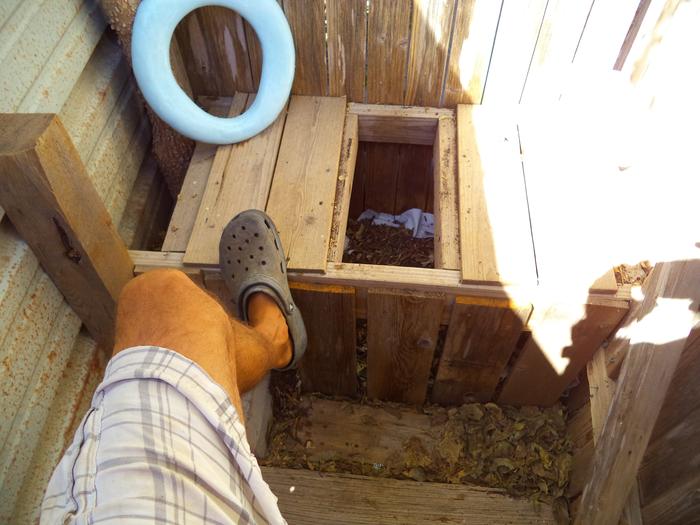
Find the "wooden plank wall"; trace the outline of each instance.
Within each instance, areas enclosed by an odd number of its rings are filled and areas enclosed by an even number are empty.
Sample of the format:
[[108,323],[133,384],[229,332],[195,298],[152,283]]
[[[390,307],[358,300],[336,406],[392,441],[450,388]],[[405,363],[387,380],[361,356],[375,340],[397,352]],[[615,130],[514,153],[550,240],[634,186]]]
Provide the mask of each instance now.
[[[293,94],[345,96],[352,102],[360,102],[452,107],[459,103],[480,103],[486,101],[517,103],[523,100],[557,100],[561,94],[572,65],[590,72],[620,69],[624,64],[625,52],[641,21],[637,9],[648,0],[586,0],[579,2],[555,0],[357,0],[278,0],[288,18],[296,46],[296,71]],[[236,13],[217,7],[205,7],[192,13],[181,22],[176,33],[195,95],[232,96],[236,91],[255,92],[259,81],[261,54],[255,33]]]

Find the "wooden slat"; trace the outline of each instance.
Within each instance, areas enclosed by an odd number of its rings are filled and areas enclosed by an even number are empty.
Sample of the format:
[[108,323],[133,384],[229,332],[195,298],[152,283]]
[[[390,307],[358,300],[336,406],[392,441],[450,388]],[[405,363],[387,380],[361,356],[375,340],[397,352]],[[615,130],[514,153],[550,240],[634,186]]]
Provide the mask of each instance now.
[[329,395],[338,395],[352,397],[356,396],[358,392],[356,353],[355,314],[355,290],[350,287],[327,287],[315,285],[293,284],[292,289],[293,297],[303,316],[308,333],[308,347],[300,366],[299,371],[303,390],[307,392],[318,392]]
[[465,297],[458,297],[453,308],[443,351],[433,389],[433,401],[442,404],[461,404],[467,396],[472,396],[482,402],[490,401],[498,384],[502,373],[516,347],[517,342],[533,308],[529,305],[517,307],[506,300],[493,300]]
[[350,114],[346,116],[336,190],[330,242],[329,244],[328,261],[335,262],[342,262],[350,203],[353,190],[354,176],[359,143],[358,136],[358,119],[356,115]]
[[358,102],[364,102],[364,75],[366,56],[366,35],[367,27],[366,0],[326,0],[326,8],[328,31],[329,91],[330,96],[339,96],[346,95],[349,101]]
[[0,202],[20,234],[31,247],[42,265],[95,338],[109,347],[112,341],[117,298],[123,286],[131,279],[133,266],[127,250],[94,188],[77,153],[60,121],[54,115],[41,115],[10,114],[0,116]]
[[393,213],[398,214],[412,208],[416,208],[427,211],[426,203],[428,196],[428,190],[433,186],[433,147],[425,146],[401,144],[399,148],[398,167],[398,172]]
[[572,453],[573,457],[570,473],[570,479],[566,494],[570,500],[576,497],[579,497],[590,475],[590,466],[594,448],[591,422],[590,405],[586,404],[581,408],[570,415],[567,424],[567,434],[571,441],[573,446]]
[[695,496],[700,489],[700,475],[696,475],[670,488],[659,497],[649,502],[642,509],[644,524],[651,525],[674,525],[682,523],[693,523],[697,518],[700,507]]
[[334,200],[346,110],[345,98],[331,98],[294,96],[291,100],[267,207],[267,211],[278,228],[288,261],[289,269],[305,271],[324,271],[326,267]]
[[520,100],[521,94],[525,84],[529,67],[543,18],[547,0],[504,0],[488,72],[488,78],[485,88],[483,98],[483,103],[508,104],[517,104]]
[[501,9],[502,1],[486,0],[457,1],[457,8],[451,43],[451,49],[448,61],[443,105],[450,107],[460,104],[481,104],[490,59]]
[[594,299],[584,306],[560,304],[540,305],[535,303],[532,316],[529,322],[533,335],[522,350],[504,384],[498,401],[505,404],[550,406],[555,403],[602,344],[618,325],[629,308],[625,302]]
[[593,2],[593,0],[588,0],[577,2],[571,2],[567,0],[549,0],[535,48],[521,101],[524,103],[553,102],[558,100],[564,87],[567,76],[571,73],[571,64]]
[[529,501],[510,498],[500,491],[467,486],[373,478],[348,474],[325,474],[308,471],[263,467],[263,476],[279,499],[280,510],[290,524],[324,525],[328,523],[356,523],[381,525],[399,523],[407,525],[430,523],[441,523],[447,525],[467,523],[477,525],[503,525],[509,523],[530,524],[552,524],[556,523],[551,507],[547,505],[533,505]]
[[408,52],[410,37],[410,28],[411,10],[407,8],[399,8],[394,0],[374,0],[369,3],[368,25],[367,62],[367,103],[402,104],[404,99],[406,72],[408,61]]
[[[262,66],[262,49],[258,38],[255,32],[248,22],[244,20],[244,26],[248,51],[248,56],[250,63],[253,91],[257,92],[261,76]],[[281,0],[276,0],[278,4],[282,7]]]
[[[196,143],[194,151],[179,194],[174,209],[161,251],[185,251],[187,247],[205,191],[218,146],[204,143]],[[228,116],[233,100],[227,96],[221,98],[205,98],[199,101],[207,111],[216,116]]]
[[533,249],[516,124],[501,110],[477,106],[459,105],[457,111],[457,145],[459,192],[461,270],[463,281],[469,282],[529,284],[536,280]]
[[683,516],[692,516],[697,514],[697,502],[693,502],[692,494],[700,485],[700,472],[690,466],[696,464],[698,455],[697,444],[697,430],[700,426],[700,383],[696,380],[700,372],[700,331],[696,331],[687,341],[655,425],[639,471],[638,476],[644,507],[644,518],[651,523],[684,523]]
[[[460,282],[460,271],[450,270],[329,262],[325,273],[289,272],[290,281],[316,284],[353,286],[359,288],[400,288],[408,291],[427,292],[439,292],[447,294],[462,295],[498,299],[507,299],[513,297],[531,296],[534,292],[532,288],[509,286],[469,284]],[[174,268],[189,274],[198,273],[203,269],[196,266],[186,266],[183,262],[184,253],[178,252],[163,252],[136,250],[129,250],[135,265],[134,271],[136,275],[158,268]],[[602,301],[606,304],[628,309],[630,297],[627,289],[621,289],[615,296],[593,294],[588,298],[589,302]],[[219,270],[211,267],[210,272],[221,279]]]
[[322,461],[330,457],[361,463],[386,465],[390,463],[401,466],[401,458],[392,459],[392,455],[405,454],[404,447],[409,440],[418,438],[426,450],[439,449],[439,432],[432,432],[431,416],[406,406],[379,407],[311,397],[303,399],[304,405],[308,408],[293,430],[292,438],[298,442],[306,445],[305,453],[311,462]]
[[295,76],[292,91],[296,95],[328,95],[328,70],[326,60],[326,49],[324,19],[324,0],[307,0],[303,2],[296,0],[283,0],[284,11],[290,26],[294,40],[296,55]]
[[175,34],[187,69],[187,74],[196,95],[233,96],[236,91],[252,92],[254,87],[248,54],[248,46],[242,18],[235,12],[218,6],[208,6],[190,13],[178,27]]
[[[647,339],[649,334],[658,335],[658,325],[655,332],[644,326],[644,319],[629,334],[635,341],[623,364],[622,371],[594,454],[592,473],[583,493],[580,512],[575,523],[616,524],[621,516],[627,498],[635,479],[655,423],[687,339],[694,339],[699,331],[694,313],[687,305],[697,301],[700,288],[700,269],[696,261],[677,261],[657,264],[644,285],[643,311],[647,314],[647,324],[655,315],[664,316],[665,342],[655,344]],[[674,310],[670,298],[680,299],[684,303]],[[666,308],[666,313],[655,311]]]
[[439,121],[434,148],[433,158],[434,174],[433,178],[434,188],[435,240],[435,267],[447,269],[461,269],[460,254],[459,219],[457,172],[457,141],[456,122],[454,118],[442,117]]
[[359,115],[359,141],[430,145],[434,143],[438,120],[441,117],[453,117],[454,113],[449,109],[401,106],[362,104],[350,103],[347,112]]
[[[590,409],[594,444],[599,441],[605,420],[607,416],[616,385],[614,381],[608,377],[606,366],[606,354],[602,347],[596,353],[587,365],[587,374],[590,396]],[[623,525],[641,525],[642,521],[640,505],[639,487],[635,479],[629,495],[623,513]]]
[[[368,157],[366,143],[359,142],[358,147],[355,171],[353,178],[353,190],[351,194],[350,201],[349,217],[356,220],[365,209],[365,185],[367,177],[368,163]],[[347,118],[351,116],[349,112]]]
[[367,142],[360,146],[366,153],[366,169],[364,185],[365,191],[363,209],[371,209],[378,212],[393,213],[395,208],[396,189],[399,172],[399,166],[400,144]]
[[453,21],[456,0],[414,0],[411,29],[411,43],[409,54],[406,93],[404,99],[404,104],[421,106],[436,106],[440,105],[448,51]]
[[415,404],[422,404],[426,398],[427,386],[438,334],[444,297],[412,295],[380,289],[370,289],[368,293],[367,352],[367,393],[369,397]]
[[252,92],[254,88],[248,55],[247,41],[245,35],[243,20],[236,12],[226,8],[214,6],[210,6],[196,11],[209,52],[209,57],[212,62],[207,81],[210,86],[214,79],[218,84],[216,95],[232,95],[237,91]]
[[[218,265],[219,261],[218,247],[221,234],[228,223],[235,215],[247,209],[264,209],[268,197],[286,114],[284,109],[272,125],[257,135],[246,141],[229,146],[221,146],[217,152],[187,248],[184,260],[186,264]],[[219,160],[225,160],[228,148],[231,152],[222,169]],[[249,106],[252,102],[252,94],[247,102]],[[236,106],[236,97],[232,106]],[[222,156],[218,153],[223,149]]]

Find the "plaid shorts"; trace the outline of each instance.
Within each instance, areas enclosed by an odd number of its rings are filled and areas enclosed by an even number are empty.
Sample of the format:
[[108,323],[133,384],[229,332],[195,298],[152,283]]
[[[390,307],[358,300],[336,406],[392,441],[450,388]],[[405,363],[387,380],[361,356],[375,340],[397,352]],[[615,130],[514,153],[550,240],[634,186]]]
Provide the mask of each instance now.
[[277,499],[264,481],[258,464],[250,449],[242,422],[224,390],[194,362],[173,351],[162,348],[142,346],[119,352],[108,364],[104,379],[94,395],[91,407],[78,428],[72,444],[52,475],[42,504],[41,523],[212,523],[219,524],[242,523],[285,523],[277,506]]

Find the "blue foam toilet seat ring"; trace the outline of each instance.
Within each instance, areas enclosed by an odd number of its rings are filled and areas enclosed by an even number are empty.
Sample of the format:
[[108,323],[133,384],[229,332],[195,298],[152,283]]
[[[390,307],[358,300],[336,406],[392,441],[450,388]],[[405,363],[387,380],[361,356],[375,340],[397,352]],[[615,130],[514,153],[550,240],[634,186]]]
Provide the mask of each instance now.
[[[143,0],[138,7],[132,32],[132,65],[137,82],[147,102],[162,119],[180,133],[194,140],[214,144],[228,144],[243,141],[259,133],[273,123],[286,104],[293,82],[295,63],[295,55],[293,39],[286,17],[276,0]],[[232,9],[248,21],[257,34],[262,48],[263,60],[259,91],[252,105],[241,115],[231,118],[223,118],[212,116],[198,107],[178,85],[171,68],[169,50],[173,33],[179,22],[190,12],[198,8],[211,5]]]

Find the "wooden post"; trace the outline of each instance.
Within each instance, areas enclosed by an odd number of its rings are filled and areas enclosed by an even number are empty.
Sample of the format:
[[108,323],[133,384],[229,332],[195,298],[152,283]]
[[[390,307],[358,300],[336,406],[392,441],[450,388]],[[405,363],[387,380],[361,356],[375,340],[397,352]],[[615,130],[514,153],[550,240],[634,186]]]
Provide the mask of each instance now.
[[[668,329],[672,320],[677,333],[669,336],[670,341],[654,344],[641,337],[639,342],[630,346],[604,423],[595,447],[591,476],[584,490],[576,524],[605,524],[616,525],[619,521],[633,485],[655,423],[688,335],[697,319],[692,318],[691,302],[697,304],[700,287],[700,268],[697,261],[679,261],[657,264],[644,286],[645,294],[640,310],[651,322],[655,314],[654,310],[672,306],[670,300],[688,300],[688,305],[662,313],[655,319],[661,323],[647,333],[657,337],[661,328]],[[642,329],[643,317],[638,328]]]
[[41,264],[96,340],[108,349],[112,346],[117,299],[122,287],[133,277],[133,265],[130,257],[89,177],[69,136],[57,117],[50,114],[1,114],[0,119],[0,203],[17,230],[33,250]]

